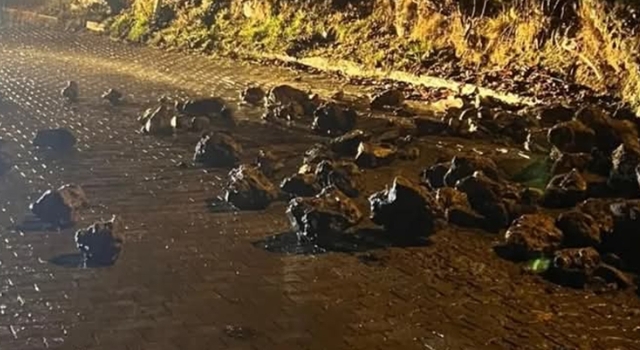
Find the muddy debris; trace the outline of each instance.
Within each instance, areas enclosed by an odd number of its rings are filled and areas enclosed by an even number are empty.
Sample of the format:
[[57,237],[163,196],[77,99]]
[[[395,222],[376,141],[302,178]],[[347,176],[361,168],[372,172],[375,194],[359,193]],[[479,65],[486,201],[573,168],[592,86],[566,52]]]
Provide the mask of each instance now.
[[553,254],[556,250],[560,248],[563,241],[563,234],[561,230],[556,227],[554,218],[543,214],[531,214],[524,215],[513,222],[505,234],[505,243],[504,247],[507,251],[510,258],[523,261],[536,259]]
[[394,180],[391,187],[370,196],[369,200],[371,212],[371,220],[376,224],[382,226],[391,237],[400,241],[410,240],[411,241],[425,239],[435,231],[435,221],[443,216],[442,210],[432,193],[420,185],[406,178],[398,176]]
[[272,177],[284,168],[284,163],[275,155],[271,152],[266,150],[259,150],[254,163],[262,173],[269,177]]
[[361,167],[370,169],[388,165],[392,163],[398,157],[398,149],[394,145],[383,143],[361,142],[358,149],[355,159],[356,164]]
[[242,165],[237,168],[230,171],[229,176],[229,180],[225,194],[225,200],[240,210],[261,210],[265,209],[274,201],[279,197],[279,192],[277,187],[262,173],[258,167],[250,165]]
[[35,202],[30,205],[31,212],[39,219],[43,222],[50,224],[56,227],[64,228],[72,225],[78,220],[78,211],[87,206],[88,202],[87,198],[83,190],[80,186],[72,184],[66,184],[55,190],[48,190],[41,195]]
[[110,89],[108,90],[102,94],[101,98],[106,101],[110,103],[112,105],[117,105],[121,103],[124,96],[123,95],[120,91],[114,89]]
[[311,173],[298,173],[291,176],[285,178],[281,181],[280,186],[281,191],[288,194],[292,197],[311,197],[316,195],[320,192],[321,188],[319,184],[316,180],[315,174]]
[[321,191],[321,193],[314,197],[299,197],[291,200],[287,209],[287,215],[300,240],[305,241],[313,241],[322,244],[324,236],[334,233],[343,233],[350,228],[356,225],[362,221],[363,215],[353,200],[334,187],[327,187]]
[[194,157],[194,162],[202,165],[206,167],[230,167],[234,166],[238,163],[243,152],[241,145],[230,136],[223,133],[216,132],[214,133],[207,133],[202,136],[195,148]]
[[345,106],[339,105],[333,102],[328,102],[323,104],[314,111],[314,119],[311,128],[317,133],[324,135],[335,136],[342,135],[352,130],[355,126],[358,115],[355,110]]
[[586,199],[588,188],[587,182],[577,169],[572,169],[570,172],[554,176],[546,187],[543,201],[545,206],[552,208],[563,208],[572,207]]
[[349,157],[356,157],[360,143],[365,142],[370,140],[372,136],[368,133],[364,131],[355,129],[341,136],[335,138],[330,141],[329,145],[331,150],[340,156]]
[[109,221],[101,222],[97,222],[86,228],[78,230],[75,235],[76,246],[83,256],[86,264],[90,266],[108,266],[112,265],[116,262],[120,255],[123,247],[124,239],[123,233],[119,229],[116,224],[116,218],[114,217]]
[[77,102],[79,98],[79,88],[78,84],[74,81],[69,81],[66,85],[61,91],[61,96],[68,102]]
[[321,188],[331,187],[335,187],[349,197],[354,198],[358,197],[364,188],[361,172],[357,165],[351,162],[331,162],[326,160],[319,163],[316,168],[315,174],[317,182]]
[[257,106],[263,104],[266,94],[264,90],[260,87],[256,86],[251,86],[244,89],[240,92],[240,99],[241,103],[248,105]]
[[77,144],[77,140],[72,132],[65,128],[60,128],[56,129],[39,130],[33,140],[33,145],[39,148],[48,149],[59,152],[70,151]]
[[390,107],[401,107],[404,102],[405,97],[402,91],[395,89],[387,89],[372,96],[370,106],[373,109],[379,110],[383,110]]

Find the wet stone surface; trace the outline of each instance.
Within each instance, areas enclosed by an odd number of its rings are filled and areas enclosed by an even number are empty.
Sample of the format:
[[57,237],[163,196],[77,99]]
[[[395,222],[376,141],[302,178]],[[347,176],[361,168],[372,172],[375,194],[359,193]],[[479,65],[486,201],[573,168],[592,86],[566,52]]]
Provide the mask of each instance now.
[[[613,213],[608,199],[588,200],[577,208],[595,218],[602,233],[601,264],[592,273],[601,285],[628,283],[627,291],[592,292],[561,287],[537,276],[522,273],[522,267],[493,253],[492,248],[503,242],[504,237],[444,223],[429,238],[430,244],[395,244],[368,219],[368,196],[389,186],[399,174],[417,183],[420,171],[439,162],[449,162],[454,155],[481,155],[501,163],[529,164],[536,157],[521,149],[494,145],[491,140],[441,137],[441,132],[412,142],[421,151],[417,161],[394,160],[392,165],[362,171],[365,190],[352,200],[362,212],[362,222],[331,239],[330,249],[300,243],[285,214],[286,203],[274,203],[261,212],[217,212],[209,210],[207,202],[224,191],[230,168],[206,168],[189,166],[200,132],[146,136],[136,132],[144,124],[137,118],[147,109],[156,109],[162,96],[172,111],[172,102],[220,96],[234,109],[235,128],[231,135],[244,149],[237,164],[253,164],[260,150],[272,151],[285,166],[268,178],[275,183],[298,171],[301,163],[309,164],[306,173],[313,175],[321,160],[353,161],[355,155],[321,150],[305,157],[304,153],[320,141],[330,150],[329,138],[261,121],[262,107],[235,110],[241,90],[250,84],[266,87],[295,83],[297,75],[288,70],[124,45],[98,36],[2,27],[0,31],[0,133],[14,167],[0,178],[0,348],[14,349],[281,349],[640,349],[638,322],[640,303],[626,265],[633,264],[632,235],[618,228],[635,227],[631,202]],[[78,212],[76,227],[86,227],[117,214],[127,246],[115,264],[106,268],[84,268],[74,240],[74,229],[20,230],[20,225],[29,214],[28,207],[44,192],[65,183],[77,183],[85,190],[93,205]],[[51,156],[31,144],[38,130],[66,128],[75,135],[77,152]],[[301,92],[309,86],[324,98],[344,83],[335,78],[302,74]],[[376,136],[389,131],[388,123],[362,117],[355,127]],[[126,103],[111,107],[99,98],[110,88],[126,93]],[[70,104],[60,93],[70,79],[79,85],[78,99]],[[348,84],[343,87],[345,100],[370,91]],[[282,243],[283,249],[265,250],[264,241]],[[315,106],[311,106],[305,125],[310,126]],[[214,132],[227,126],[211,124]]]

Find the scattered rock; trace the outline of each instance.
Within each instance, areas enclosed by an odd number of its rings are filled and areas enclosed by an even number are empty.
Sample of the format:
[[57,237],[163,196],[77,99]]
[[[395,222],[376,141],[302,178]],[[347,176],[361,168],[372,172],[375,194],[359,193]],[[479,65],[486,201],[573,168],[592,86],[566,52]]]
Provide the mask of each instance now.
[[550,126],[554,125],[558,123],[570,121],[573,117],[575,113],[574,109],[565,106],[559,105],[553,105],[551,106],[546,106],[537,108],[535,112],[536,119],[544,126]]
[[287,214],[292,224],[298,235],[299,239],[322,242],[322,235],[332,233],[342,233],[351,227],[355,226],[362,220],[363,216],[361,212],[353,201],[337,189],[333,187],[328,187],[315,197],[299,198],[295,198],[290,202],[287,210]]
[[173,132],[172,123],[172,116],[169,111],[163,106],[161,106],[152,113],[146,120],[143,127],[142,132],[146,134],[152,135],[156,135],[169,134]]
[[436,199],[423,187],[403,177],[396,177],[390,188],[374,194],[369,199],[371,210],[371,218],[373,222],[384,227],[386,231],[401,240],[411,240],[425,238],[434,232],[435,228],[435,220],[442,216],[441,209],[437,203]]
[[253,87],[248,87],[242,90],[240,94],[240,99],[242,103],[256,106],[263,103],[266,95],[265,91],[261,88],[256,86],[251,86]]
[[110,104],[115,105],[120,103],[123,97],[122,93],[114,89],[110,89],[104,93],[101,97],[105,100],[109,102]]
[[552,146],[548,139],[549,129],[542,129],[530,128],[525,142],[524,147],[527,151],[535,153],[548,153]]
[[231,136],[220,133],[215,133],[211,134],[204,134],[196,146],[194,156],[194,162],[199,163],[207,167],[230,167],[236,165],[240,158],[242,153],[242,147]]
[[[216,117],[221,116],[226,113],[229,114],[230,112],[224,99],[217,97],[208,97],[210,98],[192,99],[185,101],[180,101],[176,102],[175,109],[182,114],[193,117],[201,116],[206,117]],[[227,115],[228,118],[233,116]]]
[[303,161],[303,165],[299,170],[299,172],[304,173],[314,173],[319,163],[325,160],[331,161],[333,158],[330,148],[323,144],[318,143],[314,145],[304,153]]
[[470,207],[457,205],[447,208],[445,211],[445,217],[449,223],[462,227],[467,228],[476,228],[485,229],[486,225],[486,218],[472,210]]
[[267,176],[272,176],[284,168],[284,163],[277,158],[273,153],[264,150],[260,150],[256,158],[255,163],[260,170]]
[[75,235],[75,240],[77,247],[83,255],[86,264],[104,266],[114,264],[117,260],[121,253],[124,240],[124,236],[116,229],[115,216],[112,220],[104,222],[98,222],[84,229],[78,230]]
[[349,132],[330,141],[330,147],[332,151],[341,156],[351,157],[355,157],[358,152],[358,148],[361,142],[365,142],[371,139],[371,135],[368,133],[361,130],[353,130]]
[[294,197],[310,197],[314,196],[320,192],[320,186],[316,180],[315,174],[307,173],[303,174],[299,173],[292,176],[284,178],[280,184],[280,188],[283,192],[291,195]]
[[630,276],[613,266],[606,264],[602,263],[597,266],[593,272],[593,276],[603,279],[607,283],[615,285],[615,289],[625,289],[634,286],[635,284]]
[[77,141],[75,137],[72,132],[67,129],[63,128],[56,129],[39,130],[36,135],[33,141],[33,145],[40,148],[47,148],[56,151],[68,151],[72,149],[75,145]]
[[603,243],[604,249],[617,255],[624,261],[626,266],[635,271],[640,272],[640,200],[629,200],[615,202],[609,206],[613,216],[614,224],[614,228],[613,232]]
[[459,180],[472,175],[477,171],[481,171],[485,175],[494,180],[500,179],[500,172],[494,161],[490,158],[478,156],[456,156],[452,159],[450,167],[444,178],[444,184],[449,187],[454,187]]
[[609,184],[612,188],[621,192],[621,193],[632,194],[638,192],[638,181],[636,171],[636,169],[640,163],[640,148],[630,144],[623,144],[614,150],[611,156],[612,158],[612,166],[609,178]]
[[356,124],[357,114],[354,110],[344,106],[342,106],[332,102],[328,102],[320,106],[314,113],[314,120],[312,126],[312,128],[315,132],[327,135],[341,135],[352,130]]
[[69,81],[65,87],[61,90],[61,95],[66,101],[71,102],[77,102],[79,97],[79,89],[78,84],[74,81]]
[[265,105],[268,109],[280,106],[288,107],[292,119],[296,119],[298,117],[306,115],[312,115],[314,107],[309,98],[309,94],[306,92],[288,85],[280,85],[272,88],[268,91],[265,100]]
[[74,224],[77,219],[78,211],[89,204],[84,192],[80,186],[71,184],[67,184],[55,190],[48,190],[42,194],[40,198],[30,205],[30,209],[34,215],[44,222],[51,224],[58,227],[66,227]]
[[575,169],[581,172],[588,170],[594,159],[592,155],[588,153],[558,153],[555,158],[554,163],[550,172],[554,175],[564,174],[569,172],[574,169]]
[[447,130],[448,124],[443,121],[439,119],[423,117],[419,117],[414,119],[414,123],[415,123],[418,135],[423,136],[437,135],[441,135]]
[[189,117],[181,116],[176,116],[178,115],[171,117],[170,122],[171,128],[176,132],[190,130],[191,126],[191,121]]
[[505,196],[503,190],[503,186],[485,175],[481,172],[476,172],[471,176],[469,176],[457,182],[456,189],[466,194],[471,207],[478,213],[484,216],[487,220],[487,228],[499,229],[506,228],[512,219],[508,208],[504,201]]
[[578,210],[573,210],[562,214],[558,217],[556,225],[563,232],[564,240],[564,246],[571,248],[576,248],[591,247],[598,248],[602,242],[602,233],[600,225],[597,223],[595,218],[588,214]]
[[505,247],[513,259],[522,260],[530,260],[539,258],[551,254],[561,246],[563,239],[562,231],[555,226],[555,220],[551,217],[540,214],[523,215],[514,221],[507,231],[505,237]]
[[404,95],[401,91],[394,89],[388,89],[373,96],[371,100],[370,105],[372,109],[384,109],[388,107],[400,107],[404,102]]
[[588,127],[578,120],[572,120],[570,121],[557,124],[549,130],[548,139],[550,143],[562,152],[573,153],[590,152],[595,145],[596,137],[594,130]]
[[412,161],[417,160],[420,156],[420,149],[416,147],[407,147],[403,148],[398,149],[398,158],[403,160]]
[[329,97],[331,98],[331,99],[336,101],[340,101],[344,100],[345,96],[345,94],[343,90],[338,90],[340,91],[337,91]]
[[437,189],[443,187],[445,187],[444,178],[451,166],[451,162],[447,162],[445,163],[439,163],[432,166],[422,171],[421,176],[421,181],[426,184],[428,184],[431,189]]
[[611,206],[614,202],[613,200],[605,199],[595,199],[591,198],[579,204],[575,209],[590,216],[596,220],[596,223],[600,230],[601,237],[607,237],[614,231],[614,218],[611,210]]
[[225,195],[225,200],[240,210],[261,210],[267,208],[269,204],[278,198],[279,192],[277,188],[256,166],[246,165],[242,165],[229,173],[229,183]]
[[209,117],[205,117],[201,116],[199,117],[194,117],[190,118],[189,123],[189,131],[196,132],[201,132],[205,131],[210,130],[212,125],[211,120]]
[[553,208],[562,208],[571,207],[587,198],[588,185],[586,181],[582,176],[578,170],[574,169],[568,173],[555,176],[549,183],[546,189],[543,201],[545,206]]
[[565,249],[555,252],[552,266],[548,275],[549,279],[556,283],[567,286],[577,288],[582,288],[590,282],[594,271],[600,264],[600,255],[594,248],[578,248],[576,249]]
[[355,160],[357,165],[364,168],[376,168],[381,166],[388,165],[393,162],[396,158],[398,151],[396,147],[388,144],[365,142],[361,142],[358,147],[358,151]]
[[326,160],[319,163],[316,169],[315,175],[319,185],[323,188],[334,186],[348,196],[352,198],[358,197],[363,188],[361,171],[356,165],[350,162],[331,162]]
[[447,208],[455,206],[469,207],[469,202],[466,194],[455,189],[450,187],[445,187],[443,188],[439,188],[436,192],[436,200],[442,208]]

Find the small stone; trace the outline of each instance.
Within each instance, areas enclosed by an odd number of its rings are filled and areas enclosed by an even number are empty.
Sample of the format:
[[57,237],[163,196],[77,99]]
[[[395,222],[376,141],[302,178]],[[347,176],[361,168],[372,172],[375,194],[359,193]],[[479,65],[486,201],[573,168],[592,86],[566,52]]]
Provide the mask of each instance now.
[[493,160],[489,158],[478,156],[456,156],[452,159],[450,167],[444,178],[444,184],[449,187],[454,187],[459,180],[472,175],[477,171],[481,171],[486,176],[494,180],[500,179],[500,172],[497,166]]
[[243,103],[256,106],[263,103],[266,95],[265,91],[261,88],[256,86],[252,86],[246,88],[241,91],[240,95],[240,99]]
[[358,147],[358,151],[355,160],[357,165],[364,168],[376,168],[382,166],[391,164],[396,158],[398,152],[396,147],[392,145],[379,143],[361,142]]
[[225,200],[240,210],[261,210],[267,208],[269,204],[278,198],[279,192],[277,188],[256,166],[246,165],[241,166],[232,170],[229,174],[230,179],[227,188],[225,196]]
[[555,226],[555,220],[551,217],[540,214],[533,214],[529,215],[525,215],[515,220],[508,229],[505,236],[505,246],[508,250],[512,258],[519,260],[530,260],[539,258],[543,256],[551,254],[561,246],[563,239],[562,231]]
[[372,109],[384,109],[387,107],[398,107],[402,105],[404,101],[404,95],[401,91],[394,89],[388,89],[377,94],[372,97],[370,105]]
[[543,201],[545,206],[555,208],[562,208],[571,207],[582,201],[586,198],[588,187],[587,183],[578,170],[574,169],[568,173],[555,176],[549,183],[546,189]]
[[354,110],[344,106],[342,106],[332,102],[328,102],[320,106],[314,113],[314,120],[312,124],[312,130],[323,135],[341,135],[352,130],[356,124],[357,114]]
[[602,233],[600,227],[594,218],[588,214],[585,213],[578,210],[573,210],[560,215],[557,220],[557,227],[563,232],[564,240],[564,246],[572,248],[593,247],[599,247],[602,241]]
[[368,133],[361,130],[353,130],[349,132],[330,141],[330,147],[332,151],[341,156],[351,157],[355,157],[358,151],[358,147],[361,142],[365,142],[371,139],[371,135]]
[[272,176],[274,175],[284,168],[284,163],[277,158],[273,153],[265,150],[260,150],[256,158],[255,163],[258,168],[267,176]]
[[204,134],[196,146],[194,156],[194,162],[199,163],[207,167],[230,167],[236,165],[242,154],[242,147],[230,136],[220,133],[215,133],[211,134]]
[[120,256],[125,237],[116,229],[115,218],[110,221],[102,222],[98,222],[84,229],[78,230],[75,235],[75,240],[77,247],[83,255],[86,263],[90,265],[101,266],[106,266],[114,264]]
[[30,205],[30,209],[34,215],[44,222],[60,227],[66,227],[74,224],[77,219],[79,210],[88,205],[86,196],[83,190],[79,185],[67,184],[55,190],[48,190],[34,203]]
[[401,240],[425,238],[434,232],[436,219],[442,216],[441,209],[436,200],[425,188],[403,177],[396,177],[390,188],[374,194],[369,199],[371,210],[371,218],[373,222],[384,227],[386,231]]
[[56,151],[68,151],[72,149],[77,142],[76,138],[70,130],[63,128],[59,128],[57,129],[39,130],[36,135],[33,141],[33,145],[40,148],[47,148]]
[[348,229],[356,225],[363,219],[363,215],[356,205],[352,200],[337,189],[332,187],[328,187],[315,197],[295,198],[290,202],[287,210],[287,214],[293,227],[296,231],[299,239],[311,241],[323,241],[323,235],[334,233],[343,233]]

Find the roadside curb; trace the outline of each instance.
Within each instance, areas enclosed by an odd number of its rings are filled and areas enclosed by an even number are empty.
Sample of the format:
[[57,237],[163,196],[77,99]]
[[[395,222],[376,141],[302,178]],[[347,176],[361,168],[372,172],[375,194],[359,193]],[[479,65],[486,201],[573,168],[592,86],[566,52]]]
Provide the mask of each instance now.
[[[444,88],[454,91],[459,91],[463,94],[471,94],[477,91],[482,96],[489,97],[509,105],[531,106],[541,104],[539,100],[510,93],[506,93],[472,84],[462,83],[442,78],[425,75],[417,75],[401,71],[391,71],[379,69],[368,69],[354,62],[346,60],[338,60],[322,57],[295,58],[286,55],[251,52],[252,56],[259,59],[266,59],[298,64],[304,66],[326,72],[341,73],[350,77],[355,77],[397,81],[415,85],[419,85],[431,88]],[[41,25],[46,27],[55,26],[62,22],[59,18],[16,9],[4,8],[2,16],[10,23]],[[103,23],[91,21],[85,21],[82,27],[91,32],[100,33],[105,33],[106,29]]]

